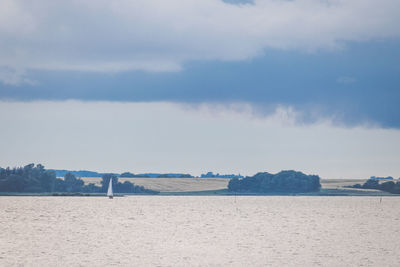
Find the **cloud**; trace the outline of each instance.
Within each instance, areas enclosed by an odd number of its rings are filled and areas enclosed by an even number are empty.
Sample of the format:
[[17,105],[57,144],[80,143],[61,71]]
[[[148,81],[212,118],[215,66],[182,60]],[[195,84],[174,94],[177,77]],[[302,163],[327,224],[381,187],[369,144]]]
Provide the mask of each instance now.
[[152,72],[136,71],[107,74],[100,72],[52,71],[28,71],[25,75],[41,82],[33,86],[9,86],[0,84],[0,99],[10,99],[27,101],[36,100],[63,100],[74,99],[86,101],[112,101],[135,102],[162,101],[197,105],[202,103],[232,105],[239,103],[247,103],[255,107],[260,116],[271,114],[278,106],[291,107],[297,112],[296,121],[303,123],[313,123],[328,118],[339,124],[353,126],[367,123],[387,127],[400,128],[399,105],[400,97],[399,80],[400,41],[393,41],[349,44],[345,50],[309,54],[300,52],[274,51],[256,59],[244,62],[223,62],[219,61],[201,62],[192,62],[185,65],[181,72]]
[[0,65],[0,82],[4,83],[6,85],[18,86],[26,84],[27,85],[36,85],[39,83],[36,81],[34,81],[28,78],[27,79],[26,73],[24,70],[8,68],[9,67],[1,67]]
[[[50,0],[31,1],[27,0],[2,0],[0,6],[0,67],[24,70],[67,70],[91,72],[120,72],[134,70],[161,72],[182,70],[185,62],[201,60],[237,61],[249,59],[268,53],[268,49],[296,50],[306,52],[341,48],[347,42],[400,37],[399,18],[400,2],[396,0],[256,0],[251,3],[245,1],[197,0],[182,1],[178,0],[160,1],[154,0],[138,1],[124,0],[116,1],[100,0],[96,1],[84,0],[76,0],[57,2]],[[1,81],[8,83],[19,80],[8,73],[2,75]]]
[[23,0],[1,0],[0,5],[0,98],[20,100],[58,100],[75,99],[91,101],[163,101],[179,103],[248,103],[260,110],[260,114],[270,114],[277,107],[290,107],[299,114],[295,121],[314,123],[322,118],[349,125],[371,123],[386,127],[400,128],[399,109],[399,72],[400,4],[399,0],[255,0],[201,0],[135,1],[129,0],[107,1],[74,0],[57,2],[46,0],[33,1]]

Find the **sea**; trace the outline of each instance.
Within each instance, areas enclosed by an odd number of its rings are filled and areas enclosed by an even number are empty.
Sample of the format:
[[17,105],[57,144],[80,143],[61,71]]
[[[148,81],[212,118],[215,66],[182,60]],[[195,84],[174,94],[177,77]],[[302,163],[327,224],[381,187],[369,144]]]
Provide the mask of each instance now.
[[128,196],[111,199],[104,197],[25,197],[1,196],[0,201],[0,266],[400,266],[400,197],[282,196]]

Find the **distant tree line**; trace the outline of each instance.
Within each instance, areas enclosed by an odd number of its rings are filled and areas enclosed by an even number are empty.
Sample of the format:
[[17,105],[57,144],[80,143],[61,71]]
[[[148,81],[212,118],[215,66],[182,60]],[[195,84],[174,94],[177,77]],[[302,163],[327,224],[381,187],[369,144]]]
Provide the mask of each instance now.
[[221,174],[217,173],[215,174],[212,172],[208,172],[205,174],[201,174],[200,178],[245,178],[239,174],[238,175],[232,174]]
[[56,172],[56,176],[59,177],[66,177],[64,176],[68,173],[71,173],[75,175],[77,177],[103,177],[101,176],[105,173],[100,173],[92,171],[82,170],[76,171],[66,170],[50,169],[48,170],[52,170]]
[[293,193],[310,192],[319,191],[321,186],[319,176],[315,175],[307,175],[301,172],[289,170],[290,171],[282,171],[276,174],[271,174],[266,172],[258,173],[251,177],[246,177],[242,179],[234,178],[230,180],[228,186],[228,190],[232,192],[266,193],[282,192],[283,193]]
[[153,176],[151,176],[147,174],[134,174],[129,172],[125,172],[121,174],[120,177],[125,178],[193,178],[193,176],[189,174],[172,174],[168,173],[162,174],[156,174],[158,175],[153,174]]
[[158,178],[193,178],[193,176],[189,174],[171,174],[165,173],[167,174],[161,174],[156,177]]
[[393,181],[389,181],[381,183],[376,179],[368,179],[363,185],[359,184],[352,186],[354,188],[373,189],[379,190],[387,192],[394,194],[400,194],[400,181],[395,182]]
[[130,182],[126,181],[123,183],[118,182],[118,178],[112,174],[106,174],[102,176],[101,186],[97,186],[93,183],[86,184],[72,173],[66,173],[63,179],[57,178],[55,172],[50,170],[46,170],[42,164],[30,164],[23,167],[9,168],[0,168],[0,192],[29,192],[33,193],[50,192],[64,192],[73,193],[77,192],[88,193],[106,193],[110,179],[113,178],[113,190],[117,193],[134,193],[155,194],[159,192],[147,189],[142,186],[137,186]]
[[123,178],[150,178],[150,176],[145,174],[134,174],[129,172],[125,172],[121,174],[120,177]]

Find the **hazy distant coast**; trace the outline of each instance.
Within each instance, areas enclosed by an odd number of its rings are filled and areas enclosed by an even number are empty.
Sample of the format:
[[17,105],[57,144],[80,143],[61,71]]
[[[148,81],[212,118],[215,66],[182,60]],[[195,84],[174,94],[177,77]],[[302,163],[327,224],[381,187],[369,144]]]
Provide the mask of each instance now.
[[[250,193],[234,193],[227,190],[229,179],[219,178],[210,178],[206,179],[196,178],[185,178],[187,179],[175,178],[166,179],[160,178],[125,178],[132,181],[134,184],[143,186],[150,189],[160,191],[160,195],[205,195],[203,196],[210,195],[293,195],[293,193],[266,193],[262,194]],[[321,179],[321,188],[319,192],[307,193],[297,193],[296,195],[334,196],[338,195],[345,196],[397,196],[379,190],[359,189],[348,188],[348,187],[358,183],[364,183],[368,179]],[[101,179],[94,177],[81,178],[87,183],[91,182],[100,183]],[[120,177],[121,182],[125,180]]]
[[196,176],[186,173],[157,173],[153,172],[145,173],[133,173],[129,172],[115,173],[103,173],[94,171],[84,170],[77,170],[79,171],[71,170],[49,169],[49,171],[54,171],[57,177],[64,177],[67,173],[71,173],[77,177],[101,177],[106,174],[111,174],[117,177],[126,178],[244,178],[244,176],[237,174],[224,174],[214,173],[210,171],[206,173],[201,174],[200,176]]
[[[394,194],[400,185],[398,181],[380,181],[348,179],[321,179],[316,175],[308,175],[294,171],[283,171],[276,174],[260,173],[249,177],[239,178],[235,177],[231,179],[223,178],[188,178],[178,177],[164,176],[157,178],[131,176],[129,175],[103,174],[102,177],[76,177],[72,172],[67,172],[64,177],[56,177],[55,170],[47,170],[41,165],[30,164],[24,167],[16,168],[0,168],[0,195],[30,196],[104,196],[108,182],[112,179],[117,196],[134,194],[185,195],[298,195],[321,196],[394,196],[399,194]],[[95,172],[79,171],[83,174],[97,173]]]

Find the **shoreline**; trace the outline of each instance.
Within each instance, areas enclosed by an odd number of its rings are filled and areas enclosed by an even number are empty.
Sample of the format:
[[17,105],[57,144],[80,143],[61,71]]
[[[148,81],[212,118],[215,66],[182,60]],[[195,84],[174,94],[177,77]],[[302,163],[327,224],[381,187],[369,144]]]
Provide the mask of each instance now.
[[[400,194],[393,194],[381,191],[379,192],[372,191],[354,190],[330,189],[322,189],[318,192],[298,193],[273,192],[269,193],[250,193],[242,192],[238,193],[230,192],[226,189],[219,190],[190,191],[186,192],[161,192],[158,194],[115,194],[114,197],[137,196],[348,196],[389,197],[400,197]],[[49,196],[56,197],[106,197],[106,193],[25,193],[5,192],[1,192],[0,197],[11,196],[18,196],[22,197],[26,196],[49,197]]]

